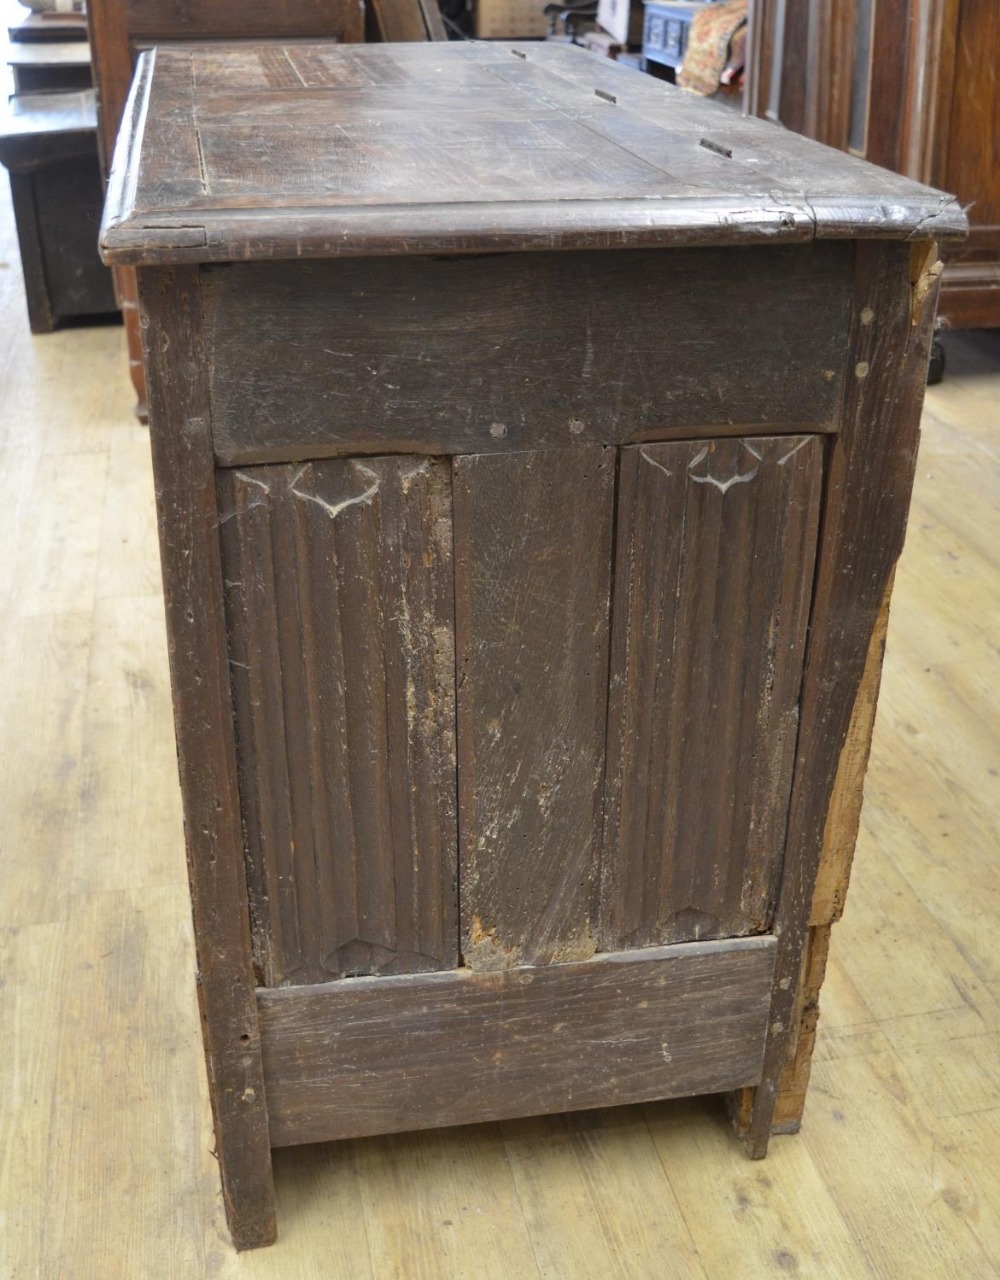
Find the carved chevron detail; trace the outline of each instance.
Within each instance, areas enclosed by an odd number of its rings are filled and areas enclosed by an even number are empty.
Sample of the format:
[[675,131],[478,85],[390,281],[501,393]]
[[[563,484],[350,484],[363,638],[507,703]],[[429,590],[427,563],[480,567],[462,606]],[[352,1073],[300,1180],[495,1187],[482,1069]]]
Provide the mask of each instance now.
[[816,542],[823,459],[822,441],[814,436],[658,444],[623,448],[620,465],[602,876],[601,950],[759,933],[767,927],[780,870],[795,737],[803,646]]
[[364,459],[254,468],[221,475],[221,509],[231,511],[222,533],[252,925],[257,960],[265,985],[318,982],[339,976],[451,968],[457,961],[453,594],[450,472],[446,463],[420,458]]

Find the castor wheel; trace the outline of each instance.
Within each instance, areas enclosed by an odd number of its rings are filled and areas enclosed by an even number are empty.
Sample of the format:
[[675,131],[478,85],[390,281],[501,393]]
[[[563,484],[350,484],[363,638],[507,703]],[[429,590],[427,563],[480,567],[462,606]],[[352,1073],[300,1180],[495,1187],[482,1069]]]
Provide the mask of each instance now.
[[939,339],[934,339],[932,344],[927,377],[927,384],[931,386],[939,384],[943,379],[946,366],[946,352]]

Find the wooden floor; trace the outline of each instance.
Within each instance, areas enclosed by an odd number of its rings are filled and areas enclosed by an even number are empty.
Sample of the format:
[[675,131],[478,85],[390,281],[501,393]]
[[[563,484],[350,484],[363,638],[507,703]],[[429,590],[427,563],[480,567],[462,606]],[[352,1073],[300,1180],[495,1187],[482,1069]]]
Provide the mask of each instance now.
[[845,921],[836,929],[812,1091],[801,1136],[776,1140],[765,1164],[748,1163],[711,1100],[675,1103],[277,1152],[275,1163],[281,1240],[273,1249],[236,1257],[222,1220],[199,1038],[146,432],[133,421],[121,329],[80,329],[30,338],[8,205],[0,210],[0,1071],[0,1276],[52,1280],[188,1280],[202,1277],[359,1278],[701,1277],[756,1280],[762,1277],[1000,1277],[1000,335],[952,336],[948,381],[930,393],[908,546],[898,576],[885,680],[856,868]]

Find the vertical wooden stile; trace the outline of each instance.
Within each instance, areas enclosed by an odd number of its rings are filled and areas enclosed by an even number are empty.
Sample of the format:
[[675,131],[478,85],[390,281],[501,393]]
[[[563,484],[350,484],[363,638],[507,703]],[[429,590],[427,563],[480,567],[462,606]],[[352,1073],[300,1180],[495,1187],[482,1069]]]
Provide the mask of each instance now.
[[585,959],[597,949],[594,915],[606,723],[608,622],[615,452],[601,447],[461,457],[454,459],[462,951],[465,964],[476,970]]
[[151,434],[176,734],[198,967],[198,991],[224,1200],[234,1242],[240,1250],[273,1242],[276,1230],[267,1115],[251,946],[236,763],[216,495],[196,268],[162,268],[140,272],[146,364],[151,404]]

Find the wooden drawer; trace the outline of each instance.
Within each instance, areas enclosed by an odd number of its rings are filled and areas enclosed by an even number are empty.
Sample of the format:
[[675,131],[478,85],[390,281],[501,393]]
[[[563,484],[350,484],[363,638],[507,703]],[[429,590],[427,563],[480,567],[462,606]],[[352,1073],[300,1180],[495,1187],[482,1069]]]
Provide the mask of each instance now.
[[558,253],[447,258],[371,259],[208,266],[200,273],[215,453],[226,464],[290,460],[394,450],[438,454],[479,453],[761,431],[834,431],[843,383],[853,253],[847,244],[829,243],[805,247]]

